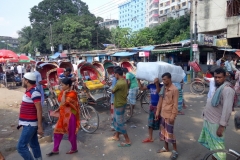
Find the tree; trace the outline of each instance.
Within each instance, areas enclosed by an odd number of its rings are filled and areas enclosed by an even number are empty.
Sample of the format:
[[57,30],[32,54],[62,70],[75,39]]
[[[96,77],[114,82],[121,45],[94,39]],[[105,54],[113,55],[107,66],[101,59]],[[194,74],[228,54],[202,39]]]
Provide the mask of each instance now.
[[116,27],[118,28],[113,28],[111,31],[111,42],[117,45],[118,49],[119,47],[121,48],[130,47],[132,46],[130,42],[130,37],[132,33],[130,28],[124,28]]
[[27,53],[34,53],[34,49],[32,43],[32,30],[31,26],[27,26],[23,28],[19,31],[18,32],[19,37],[18,39],[20,46],[19,44],[19,48],[20,52]]

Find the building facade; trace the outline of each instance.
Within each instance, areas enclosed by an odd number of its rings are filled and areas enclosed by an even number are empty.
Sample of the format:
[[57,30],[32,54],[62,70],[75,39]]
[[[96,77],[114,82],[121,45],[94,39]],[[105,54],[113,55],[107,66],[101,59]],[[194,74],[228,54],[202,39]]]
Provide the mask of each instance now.
[[117,20],[111,19],[107,19],[103,22],[100,22],[99,25],[101,27],[105,27],[109,29],[115,28],[119,25],[119,21]]
[[167,19],[171,17],[173,18],[177,18],[184,15],[189,12],[190,6],[190,2],[187,0],[147,0],[146,9],[147,13],[146,14],[146,26],[148,27],[152,27],[156,25],[160,24],[166,21],[167,21]]
[[1,42],[6,44],[11,47],[17,48],[19,45],[19,43],[18,38],[9,37],[5,36],[0,36],[0,40]]
[[146,27],[146,6],[146,0],[129,0],[119,5],[119,26],[122,28],[131,28],[133,32],[134,31],[137,31]]
[[[199,1],[197,4],[197,9],[195,7],[194,3],[193,5],[193,9],[194,15],[196,10],[197,10],[197,18],[198,17],[197,21],[198,31],[201,35],[201,36],[208,37],[209,40],[211,37],[215,37],[215,39],[221,39],[223,42],[225,38],[228,44],[232,48],[240,49],[240,14],[239,10],[240,6],[239,0],[233,0],[229,1],[223,0],[209,0],[207,1]],[[220,47],[224,47],[225,49],[225,46],[217,46]]]

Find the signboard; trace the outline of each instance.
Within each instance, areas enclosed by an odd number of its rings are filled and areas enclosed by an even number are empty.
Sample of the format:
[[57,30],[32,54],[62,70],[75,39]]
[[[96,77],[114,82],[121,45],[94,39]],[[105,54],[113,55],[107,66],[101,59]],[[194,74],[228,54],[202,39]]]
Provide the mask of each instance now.
[[194,51],[198,51],[198,44],[193,44],[192,47],[193,52]]
[[143,52],[139,52],[139,57],[149,57],[149,52],[145,52],[147,51]]
[[207,45],[212,46],[213,45],[214,37],[210,35],[204,35],[204,45]]
[[40,56],[40,52],[36,52],[36,56]]

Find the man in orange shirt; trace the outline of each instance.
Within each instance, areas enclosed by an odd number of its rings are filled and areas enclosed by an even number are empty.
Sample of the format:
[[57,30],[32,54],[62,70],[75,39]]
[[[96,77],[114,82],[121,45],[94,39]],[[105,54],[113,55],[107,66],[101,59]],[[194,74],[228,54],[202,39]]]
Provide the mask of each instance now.
[[157,111],[154,119],[158,119],[160,112],[162,117],[160,129],[161,130],[160,137],[161,140],[165,141],[165,144],[163,148],[158,151],[158,153],[167,152],[169,152],[168,143],[172,143],[173,145],[173,149],[172,153],[171,158],[173,160],[177,159],[178,155],[176,141],[175,137],[173,133],[175,120],[178,113],[178,100],[179,94],[178,90],[174,85],[171,80],[171,74],[167,72],[162,75],[162,80],[164,84],[164,85],[161,90],[160,95],[160,99],[157,106]]

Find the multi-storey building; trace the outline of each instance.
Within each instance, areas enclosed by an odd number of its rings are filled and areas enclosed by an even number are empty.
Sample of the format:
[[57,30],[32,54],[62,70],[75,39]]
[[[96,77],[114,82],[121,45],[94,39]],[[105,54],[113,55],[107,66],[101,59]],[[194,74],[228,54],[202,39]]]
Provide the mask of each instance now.
[[19,46],[19,43],[18,38],[9,37],[5,36],[0,36],[0,41],[7,44],[8,45],[15,48]]
[[101,27],[105,27],[110,29],[115,28],[119,25],[119,21],[117,20],[110,19],[106,19],[104,22],[100,22],[99,25]]
[[166,21],[167,21],[168,18],[173,17],[171,18],[176,18],[182,16],[186,14],[190,8],[190,2],[187,0],[147,0],[147,2],[146,7],[147,5],[146,11],[147,9],[146,21],[147,27],[151,27],[156,25],[160,23],[160,24]]
[[146,24],[145,25],[146,19],[145,13],[146,15],[146,0],[129,0],[119,5],[119,26],[122,28],[131,28],[133,32],[134,31],[141,30],[139,29],[145,28]]

